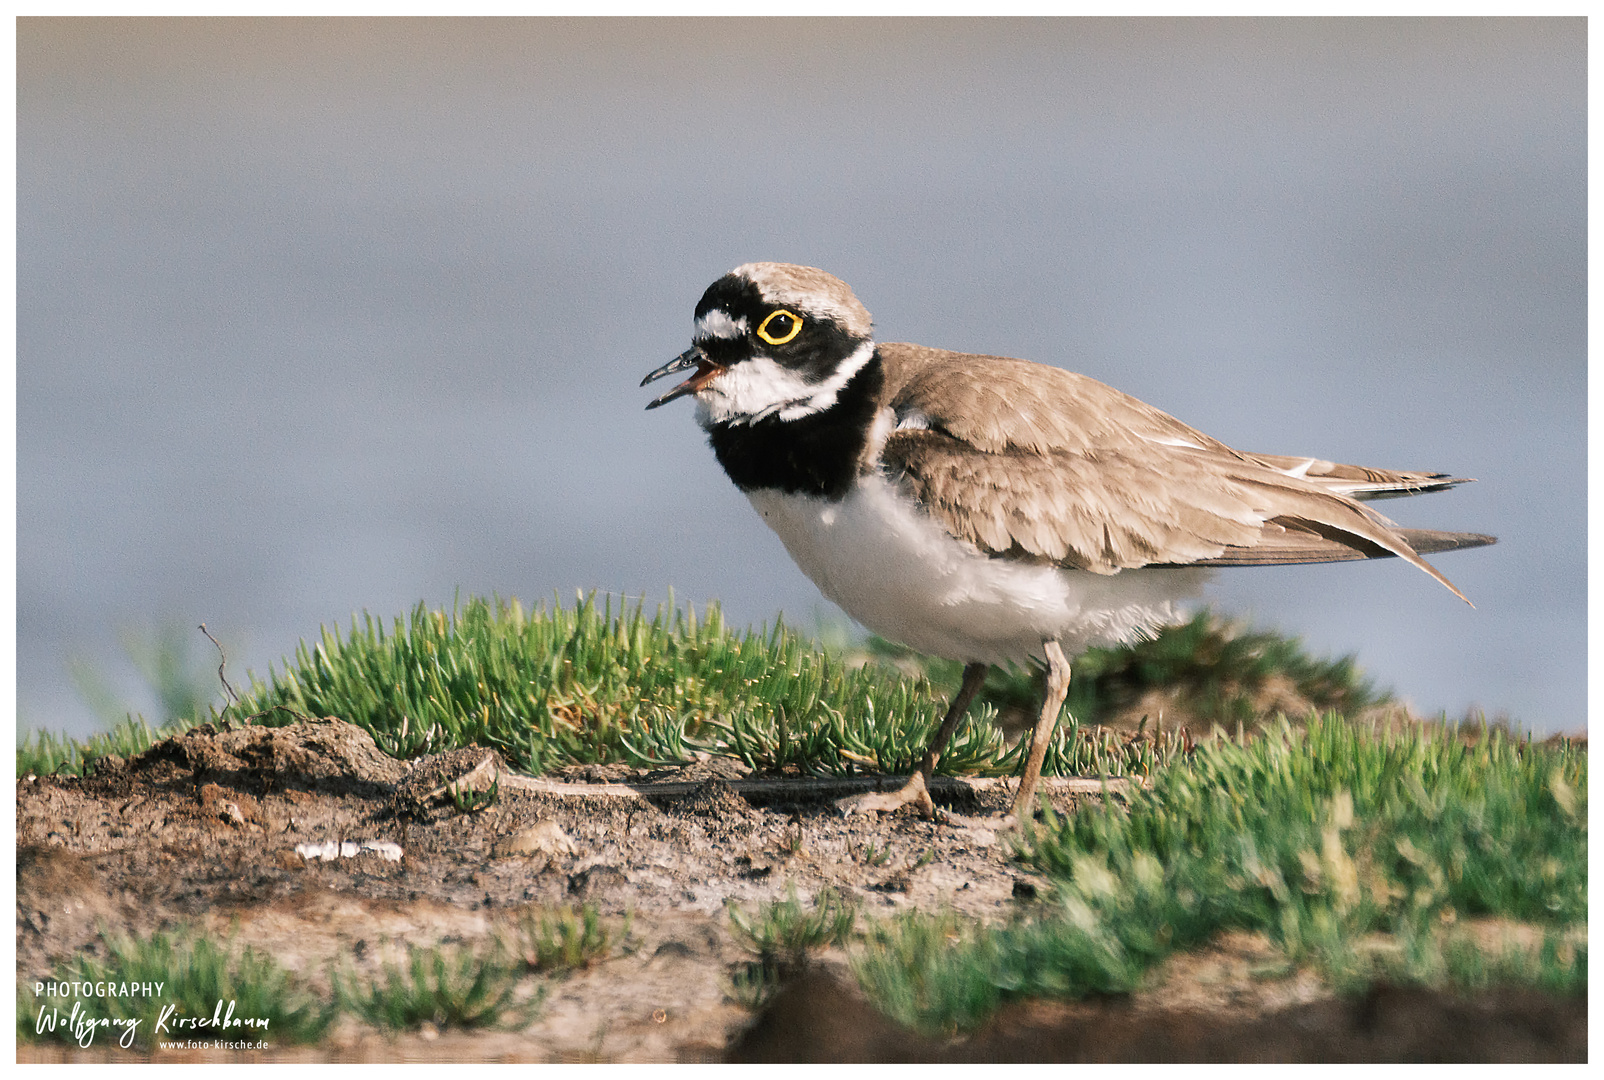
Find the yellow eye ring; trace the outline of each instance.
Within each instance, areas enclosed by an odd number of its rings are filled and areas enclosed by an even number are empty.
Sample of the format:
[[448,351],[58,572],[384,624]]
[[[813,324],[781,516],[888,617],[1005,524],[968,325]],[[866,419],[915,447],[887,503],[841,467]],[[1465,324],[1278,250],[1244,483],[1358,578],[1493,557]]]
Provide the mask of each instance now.
[[[761,339],[772,345],[783,345],[797,337],[802,327],[802,321],[800,317],[784,309],[777,309],[768,315],[759,326],[756,332]],[[781,320],[779,326],[774,328],[780,332],[778,336],[771,332],[771,325],[777,320]]]

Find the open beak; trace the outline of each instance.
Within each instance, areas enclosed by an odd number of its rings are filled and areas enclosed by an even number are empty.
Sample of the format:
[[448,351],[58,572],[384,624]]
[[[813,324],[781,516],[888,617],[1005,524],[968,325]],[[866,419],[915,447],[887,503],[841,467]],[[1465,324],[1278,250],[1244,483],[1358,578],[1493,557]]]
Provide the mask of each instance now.
[[707,358],[699,346],[694,346],[666,364],[651,372],[642,380],[641,386],[672,374],[694,368],[695,374],[647,404],[645,408],[650,410],[683,396],[697,392],[725,369]]

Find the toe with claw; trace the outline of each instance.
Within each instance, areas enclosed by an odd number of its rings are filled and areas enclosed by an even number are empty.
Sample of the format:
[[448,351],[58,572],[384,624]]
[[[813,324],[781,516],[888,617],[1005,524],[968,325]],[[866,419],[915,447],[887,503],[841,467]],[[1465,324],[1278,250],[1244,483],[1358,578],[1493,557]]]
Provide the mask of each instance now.
[[892,792],[870,792],[841,799],[835,805],[843,814],[866,813],[888,813],[910,804],[916,805],[922,817],[929,818],[934,816],[935,808],[926,786],[923,773],[916,771],[902,788]]

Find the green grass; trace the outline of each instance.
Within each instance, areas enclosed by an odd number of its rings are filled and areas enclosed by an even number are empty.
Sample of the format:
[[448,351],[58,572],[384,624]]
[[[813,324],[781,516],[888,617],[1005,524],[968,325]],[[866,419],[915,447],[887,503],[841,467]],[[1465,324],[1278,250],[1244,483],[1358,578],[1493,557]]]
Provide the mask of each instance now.
[[80,741],[44,730],[34,731],[18,744],[16,773],[19,778],[31,774],[38,776],[57,774],[82,775],[100,758],[111,755],[127,758],[143,751],[156,742],[192,728],[198,721],[179,719],[153,729],[142,717],[127,716],[107,730]]
[[[1128,811],[1108,806],[1051,824],[1025,849],[1026,859],[1090,901],[1107,875],[1133,886],[1146,878],[1144,855],[1162,864],[1164,892],[1196,897],[1186,908],[1204,912],[1221,903],[1245,926],[1275,929],[1295,951],[1303,942],[1316,943],[1326,925],[1391,930],[1401,921],[1435,917],[1447,906],[1464,915],[1502,915],[1522,920],[1565,924],[1586,918],[1586,752],[1577,748],[1516,743],[1498,734],[1470,743],[1444,731],[1383,731],[1328,717],[1241,745],[1222,740],[1201,748],[1189,763],[1156,773],[1152,789],[1133,796]],[[1185,923],[1192,915],[1178,908],[1174,917]]]
[[[251,686],[238,710],[251,714],[280,703],[309,715],[336,715],[367,729],[384,750],[402,758],[472,743],[497,747],[516,767],[534,774],[567,764],[624,761],[646,764],[683,762],[700,750],[740,757],[756,768],[795,765],[822,774],[854,771],[854,753],[881,768],[905,767],[917,754],[914,744],[938,719],[941,704],[925,684],[872,669],[852,671],[822,655],[782,626],[741,633],[726,630],[717,609],[646,613],[640,608],[613,612],[611,601],[525,610],[519,604],[474,600],[449,614],[420,607],[388,629],[367,615],[343,634],[325,629],[317,647],[300,646],[292,663]],[[966,734],[954,756],[959,761],[994,756],[990,731]]]
[[905,1026],[945,1036],[977,1027],[1005,1001],[1016,998],[1077,998],[1134,990],[1143,970],[1140,960],[1122,949],[1112,929],[1081,918],[1077,911],[1065,917],[1021,918],[993,927],[949,913],[909,912],[870,928],[864,947],[853,955],[853,967],[866,993],[885,1014]]
[[[858,959],[859,977],[891,1016],[931,1031],[971,1028],[1009,997],[1070,997],[1129,992],[1164,958],[1231,928],[1263,932],[1294,965],[1307,965],[1343,987],[1379,979],[1471,988],[1510,980],[1566,993],[1586,991],[1586,750],[1572,746],[1512,742],[1497,731],[1470,742],[1451,730],[1384,731],[1327,716],[1244,744],[1219,739],[1155,773],[1152,788],[1131,793],[1128,807],[1106,802],[1063,820],[1053,816],[1019,843],[1019,856],[1053,882],[1053,894],[1036,914],[999,927],[967,926],[950,917],[913,915],[875,930],[875,947]],[[1539,928],[1545,939],[1537,950],[1507,949],[1493,956],[1443,928],[1477,917],[1496,917]]]
[[734,935],[739,943],[761,958],[790,963],[800,963],[810,951],[846,941],[850,937],[857,920],[857,907],[834,889],[824,888],[815,896],[812,911],[805,909],[792,890],[784,900],[762,905],[751,912],[731,900],[727,905],[727,912]]
[[1588,986],[1588,966],[1585,936],[1547,928],[1535,949],[1507,939],[1489,951],[1465,934],[1431,935],[1406,940],[1401,963],[1382,953],[1380,960],[1358,970],[1357,977],[1368,983],[1381,980],[1397,983],[1445,984],[1462,990],[1475,991],[1501,986],[1528,986],[1558,995],[1585,996]]
[[[744,632],[727,629],[717,607],[646,610],[588,598],[527,611],[516,601],[470,599],[449,612],[420,606],[387,625],[365,613],[345,630],[325,628],[313,647],[304,643],[263,681],[252,676],[242,701],[202,717],[284,725],[299,715],[340,717],[367,729],[384,751],[403,759],[475,743],[497,747],[519,770],[536,774],[565,765],[621,761],[650,766],[688,762],[700,753],[734,757],[755,769],[821,775],[907,772],[915,765],[957,682],[959,665],[923,658],[871,639],[867,664],[838,649],[821,650],[780,623]],[[1347,661],[1311,661],[1294,642],[1269,634],[1243,634],[1205,615],[1128,649],[1096,650],[1077,660],[1071,696],[1044,766],[1048,775],[1147,775],[1185,747],[1172,722],[1156,737],[1130,741],[1095,724],[1118,717],[1153,686],[1174,685],[1187,715],[1237,721],[1267,685],[1291,686],[1322,707],[1356,707],[1376,699]],[[949,774],[1004,775],[1017,771],[1022,748],[1009,744],[991,721],[998,709],[1033,711],[1038,690],[1030,671],[994,669],[982,697],[941,758],[939,769]],[[106,753],[128,756],[196,721],[177,716],[158,729],[131,715],[106,734],[81,742],[37,731],[18,748],[18,774],[81,771]],[[201,691],[173,686],[177,660],[152,667],[152,686],[164,700],[199,702]],[[176,654],[169,641],[157,653]]]
[[[497,747],[519,770],[537,774],[564,765],[623,761],[639,765],[683,764],[700,752],[737,758],[755,769],[825,775],[910,772],[944,710],[946,698],[925,679],[875,664],[855,666],[817,649],[781,624],[739,633],[725,627],[717,608],[647,612],[583,599],[573,607],[525,609],[518,603],[473,599],[450,613],[421,607],[387,628],[367,615],[344,632],[325,629],[317,647],[300,646],[293,661],[252,684],[234,714],[258,714],[278,705],[305,715],[336,715],[368,730],[382,749],[401,758],[476,743]],[[1048,772],[1072,768],[1116,775],[1145,770],[1179,749],[1179,742],[1129,747],[1105,735],[1081,734],[1071,721],[1056,734]],[[1017,770],[1022,749],[1007,744],[982,707],[959,730],[940,760],[942,772],[1003,776]],[[263,722],[287,722],[288,713],[263,717]]]
[[734,938],[756,958],[737,969],[732,979],[735,1000],[754,1008],[766,1001],[783,981],[807,965],[811,952],[833,945],[845,944],[851,937],[858,920],[858,906],[833,888],[823,888],[815,897],[811,911],[803,906],[792,889],[784,900],[763,904],[749,910],[731,901],[725,906]]
[[[85,957],[57,967],[48,982],[160,986],[160,991],[99,994],[49,993],[35,997],[33,985],[19,982],[17,1020],[18,1039],[151,1050],[158,1041],[237,1039],[265,1042],[268,1046],[319,1041],[342,1012],[385,1030],[518,1027],[531,1021],[546,996],[544,982],[530,995],[518,994],[526,973],[559,974],[589,965],[608,955],[629,926],[619,931],[600,920],[592,904],[583,909],[530,913],[482,950],[460,946],[408,947],[404,964],[384,964],[378,978],[361,977],[348,969],[331,973],[332,1000],[324,1000],[264,953],[182,931],[133,938],[102,933],[107,960]],[[231,1015],[235,1018],[267,1019],[266,1028],[187,1026],[183,1019]],[[74,1018],[86,1016],[105,1023],[82,1031]]]
[[579,908],[568,907],[523,909],[503,934],[504,947],[528,971],[549,974],[563,974],[588,967],[608,958],[619,945],[628,940],[632,920],[626,917],[620,927],[602,919],[595,904],[588,903]]
[[[260,1040],[272,1045],[315,1042],[326,1032],[335,1012],[317,1000],[271,958],[248,947],[236,954],[226,945],[204,937],[156,933],[143,939],[102,934],[107,960],[85,957],[57,968],[52,979],[57,983],[163,984],[160,993],[75,997],[70,994],[34,997],[31,985],[19,986],[18,1038],[77,1042],[69,1022],[78,1003],[79,1014],[115,1022],[91,1031],[94,1045],[120,1044],[130,1025],[133,1034],[127,1045],[149,1049],[156,1041],[213,1038]],[[233,1018],[266,1019],[267,1027],[214,1028],[184,1026],[185,1018],[212,1018],[220,1005],[226,1019],[231,1002]],[[40,1032],[40,1009],[59,1023]]]
[[437,1029],[514,1028],[531,1022],[544,998],[543,985],[532,1000],[519,1003],[516,995],[521,971],[497,950],[484,952],[464,947],[409,947],[405,965],[384,964],[382,978],[367,983],[348,973],[334,977],[336,1006],[375,1027],[393,1031],[416,1030],[427,1024]]

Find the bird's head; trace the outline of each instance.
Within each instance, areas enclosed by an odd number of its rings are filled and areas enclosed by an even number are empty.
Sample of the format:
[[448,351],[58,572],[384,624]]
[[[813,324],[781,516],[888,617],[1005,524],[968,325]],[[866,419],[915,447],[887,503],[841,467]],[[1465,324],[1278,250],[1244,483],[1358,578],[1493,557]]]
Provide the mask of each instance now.
[[694,370],[691,376],[645,406],[650,409],[686,395],[696,395],[699,421],[707,428],[722,424],[749,424],[771,417],[792,421],[830,408],[840,390],[874,355],[871,316],[844,282],[819,269],[780,263],[747,263],[720,278],[707,289],[696,308],[692,348],[646,376],[641,385],[678,372]]

